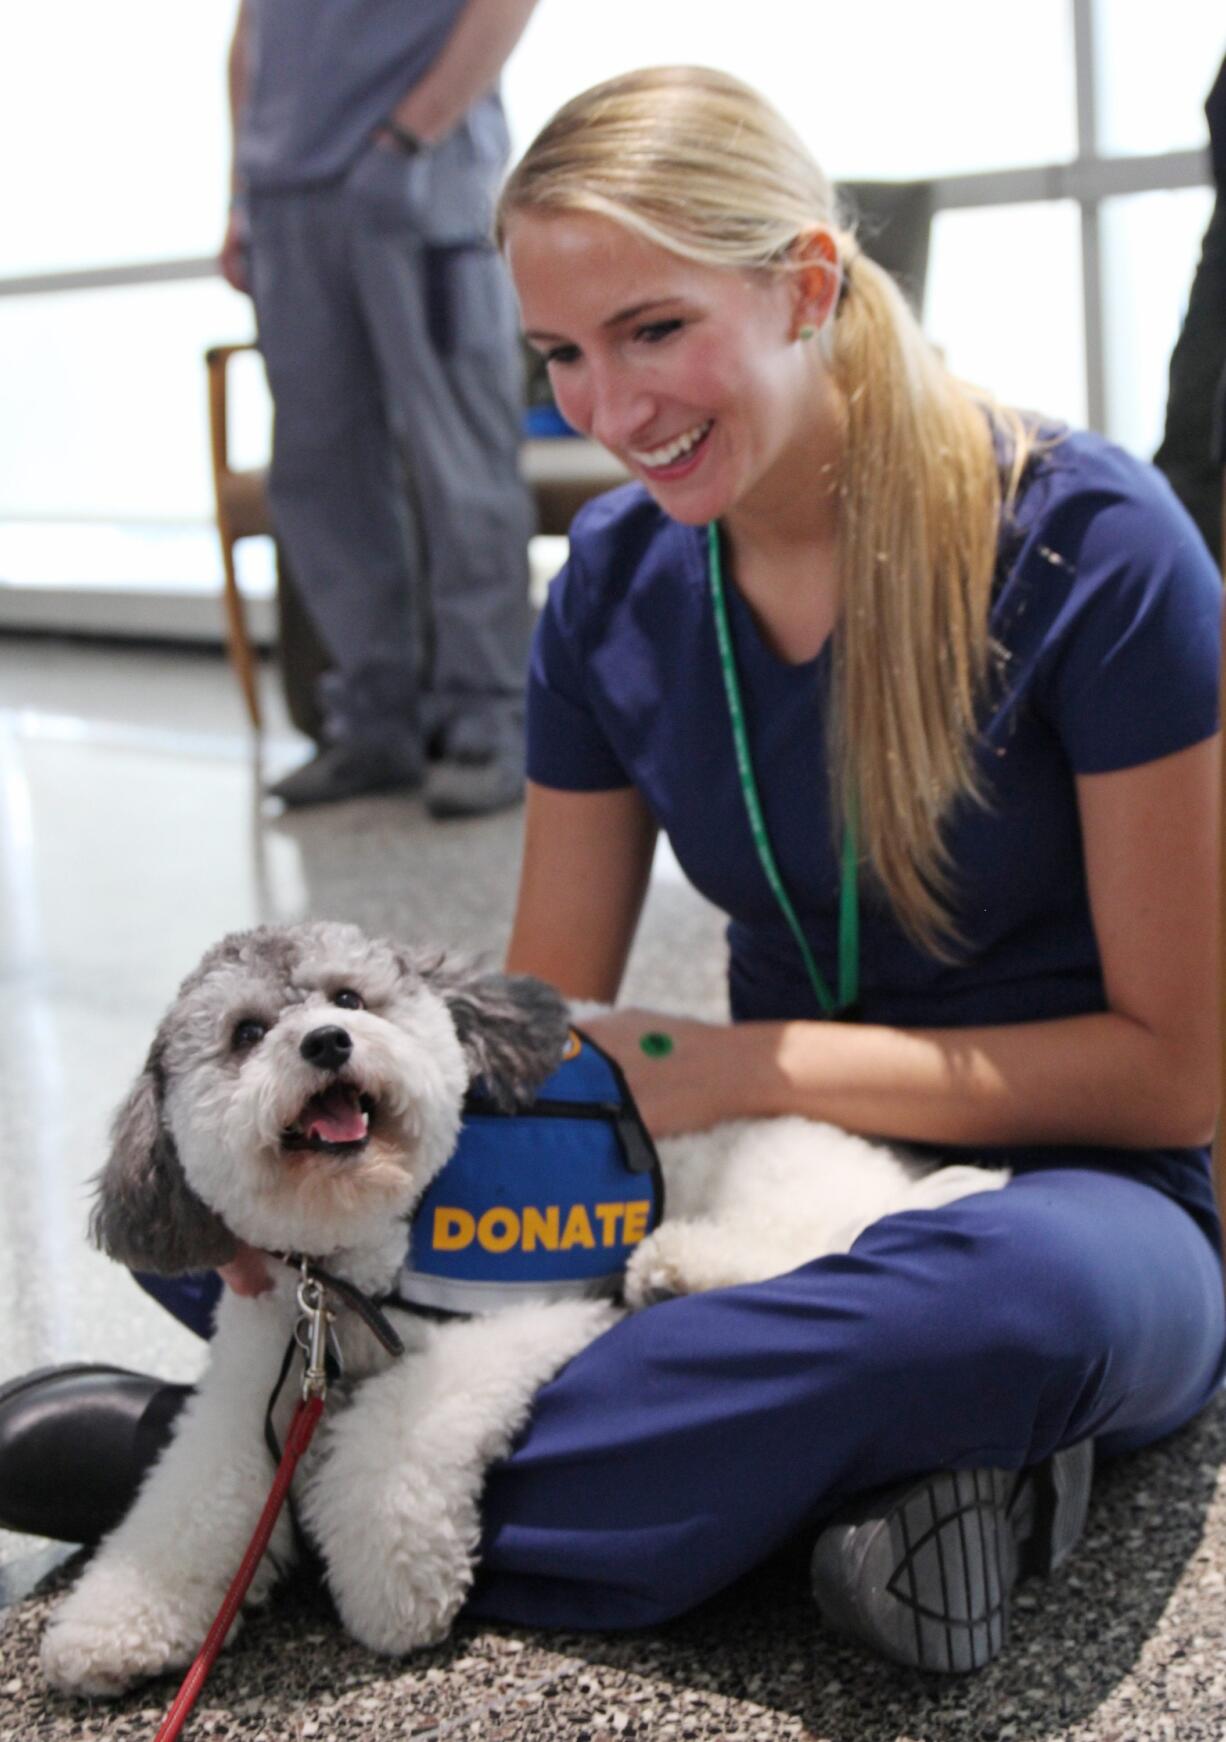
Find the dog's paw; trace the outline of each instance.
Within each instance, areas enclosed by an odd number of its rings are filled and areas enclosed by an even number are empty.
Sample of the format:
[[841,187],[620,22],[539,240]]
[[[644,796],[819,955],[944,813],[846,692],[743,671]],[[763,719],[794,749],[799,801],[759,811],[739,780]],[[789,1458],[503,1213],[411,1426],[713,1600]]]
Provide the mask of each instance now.
[[634,1312],[675,1299],[687,1291],[676,1285],[666,1266],[655,1266],[645,1263],[639,1267],[628,1266],[623,1285],[623,1296],[626,1306]]
[[427,1519],[428,1502],[402,1553],[390,1553],[386,1542],[374,1553],[364,1552],[354,1543],[334,1538],[327,1553],[328,1583],[344,1626],[359,1643],[380,1655],[397,1656],[438,1644],[446,1638],[472,1584],[477,1536],[475,1512],[467,1530],[457,1528],[440,1504],[435,1516]]
[[669,1249],[672,1243],[662,1238],[665,1230],[659,1229],[640,1243],[628,1261],[623,1284],[623,1297],[628,1307],[638,1310],[689,1292],[683,1272],[677,1261],[678,1255]]
[[49,1684],[63,1693],[94,1698],[115,1698],[140,1681],[164,1672],[186,1667],[196,1655],[212,1621],[178,1592],[146,1583],[133,1568],[94,1567],[53,1613],[41,1642],[41,1667]]
[[623,1290],[625,1303],[634,1310],[681,1296],[736,1284],[751,1279],[746,1269],[745,1255],[728,1231],[714,1224],[679,1220],[665,1223],[637,1247],[627,1266]]
[[351,1588],[329,1581],[341,1620],[353,1638],[369,1650],[383,1656],[398,1657],[442,1643],[447,1638],[471,1585],[471,1560],[445,1570],[435,1565],[429,1569],[439,1582],[430,1586],[421,1572],[395,1585],[373,1601],[364,1593],[358,1597]]
[[140,1635],[137,1624],[117,1625],[114,1619],[52,1620],[44,1635],[40,1656],[42,1670],[47,1683],[61,1693],[92,1698],[116,1698],[138,1682],[174,1665],[176,1660],[167,1655],[163,1640]]

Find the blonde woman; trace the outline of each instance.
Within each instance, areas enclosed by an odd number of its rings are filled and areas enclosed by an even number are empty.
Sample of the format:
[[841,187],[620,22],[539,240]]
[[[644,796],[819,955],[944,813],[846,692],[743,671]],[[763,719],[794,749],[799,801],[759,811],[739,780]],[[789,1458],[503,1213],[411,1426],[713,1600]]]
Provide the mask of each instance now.
[[[702,1127],[732,1115],[798,1112],[1014,1168],[1008,1188],[879,1222],[847,1254],[759,1285],[671,1301],[623,1321],[545,1387],[526,1437],[489,1478],[476,1614],[527,1624],[622,1628],[679,1614],[806,1529],[815,1531],[814,1588],[826,1618],[883,1654],[930,1670],[973,1670],[1002,1648],[1012,1582],[1069,1554],[1085,1519],[1092,1455],[1145,1445],[1188,1420],[1217,1387],[1223,1358],[1223,1293],[1206,1146],[1215,1118],[1214,880],[1219,586],[1197,533],[1156,475],[1103,442],[1010,416],[948,377],[888,279],[858,250],[809,154],[768,106],[733,78],[684,67],[631,74],[577,98],[542,132],[506,185],[499,224],[530,341],[544,354],[562,412],[625,461],[637,481],[584,510],[542,620],[532,661],[525,861],[509,961],[587,999],[616,997],[661,828],[696,885],[730,915],[730,1025],[626,1011],[599,1025],[657,1134]],[[67,1369],[0,1393],[0,1523],[53,1534],[83,1533],[122,1511],[176,1396],[134,1375]],[[209,1303],[190,1280],[161,1285],[172,1311],[206,1329]],[[231,1286],[259,1289],[253,1255]]]
[[[730,915],[730,1026],[624,1011],[600,1026],[657,1134],[737,1116],[801,1111],[851,1128],[1009,1162],[1017,1176],[1007,1190],[879,1223],[846,1258],[816,1263],[771,1285],[663,1304],[604,1338],[547,1389],[527,1442],[491,1480],[484,1613],[522,1620],[624,1625],[684,1610],[806,1525],[820,1525],[814,1583],[827,1617],[888,1656],[936,1669],[977,1668],[1000,1648],[1012,1579],[1066,1555],[1085,1516],[1090,1452],[1142,1445],[1189,1419],[1219,1381],[1223,1341],[1222,1283],[1206,1147],[1215,1119],[1214,877],[1219,584],[1196,533],[1154,473],[1098,439],[1046,428],[995,407],[947,375],[892,284],[842,226],[827,181],[782,119],[737,80],[697,68],[663,68],[616,79],[568,103],[531,146],[503,192],[499,225],[529,341],[544,355],[561,412],[625,463],[637,481],[583,511],[538,632],[532,669],[527,842],[510,961],[588,999],[616,997],[660,829],[695,885]],[[641,1036],[661,1029],[674,1045],[644,1054]]]

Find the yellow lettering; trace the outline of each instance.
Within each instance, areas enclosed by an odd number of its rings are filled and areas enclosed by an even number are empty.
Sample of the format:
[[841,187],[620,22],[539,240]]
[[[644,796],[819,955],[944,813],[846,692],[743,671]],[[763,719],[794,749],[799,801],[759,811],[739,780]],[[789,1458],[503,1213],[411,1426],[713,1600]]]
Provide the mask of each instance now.
[[504,1253],[517,1243],[519,1236],[519,1219],[515,1212],[505,1207],[496,1207],[485,1212],[477,1225],[477,1239],[482,1248],[495,1253]]
[[601,1225],[603,1246],[611,1247],[618,1245],[617,1223],[628,1207],[621,1203],[600,1203],[595,1206],[595,1211]]
[[638,1244],[647,1236],[650,1203],[646,1200],[625,1203],[599,1203],[592,1207],[601,1234],[598,1242],[593,1226],[592,1214],[581,1203],[571,1206],[562,1227],[560,1206],[525,1206],[521,1217],[506,1205],[489,1209],[477,1220],[468,1210],[456,1207],[435,1207],[433,1225],[433,1245],[437,1251],[458,1251],[476,1241],[483,1250],[501,1255],[522,1242],[523,1250],[565,1251],[575,1247],[591,1248]]
[[459,1208],[436,1207],[434,1217],[433,1245],[436,1249],[442,1251],[457,1251],[470,1244],[474,1237],[476,1226],[473,1216],[467,1211]]
[[527,1252],[535,1250],[538,1244],[548,1251],[558,1250],[560,1234],[560,1211],[557,1205],[547,1206],[544,1212],[533,1206],[526,1206],[523,1213],[522,1232],[523,1249]]
[[625,1216],[624,1239],[627,1244],[633,1245],[639,1243],[646,1237],[650,1204],[646,1199],[630,1203],[625,1206]]
[[570,1209],[560,1243],[562,1250],[567,1250],[574,1246],[579,1245],[589,1248],[594,1248],[596,1243],[588,1214],[583,1205],[577,1204]]

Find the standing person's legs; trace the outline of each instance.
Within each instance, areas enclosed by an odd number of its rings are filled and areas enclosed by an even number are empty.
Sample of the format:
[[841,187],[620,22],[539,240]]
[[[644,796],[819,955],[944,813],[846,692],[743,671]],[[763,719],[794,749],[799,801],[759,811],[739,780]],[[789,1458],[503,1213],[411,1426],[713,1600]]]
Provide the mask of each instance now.
[[[522,786],[522,701],[529,643],[528,544],[532,529],[532,503],[519,473],[522,379],[513,296],[501,261],[487,238],[487,216],[494,167],[481,159],[463,127],[434,149],[404,165],[364,164],[349,186],[355,215],[355,263],[393,422],[408,460],[425,551],[430,647],[425,702],[427,722],[440,741],[444,759],[427,780],[427,803],[437,812],[490,809],[519,797]],[[379,175],[386,184],[394,168],[399,177],[400,202],[372,200]]]
[[257,199],[252,206],[252,275],[260,338],[276,412],[269,500],[299,591],[330,655],[331,669],[321,683],[325,748],[319,757],[273,789],[288,802],[312,802],[420,778],[422,760],[418,711],[419,642],[413,619],[410,540],[402,473],[391,437],[376,361],[353,282],[341,191],[324,189]]
[[1002,1191],[961,1200],[945,1209],[896,1215],[866,1230],[851,1254],[818,1262],[772,1282],[672,1302],[633,1316],[581,1353],[540,1395],[529,1430],[512,1456],[492,1471],[486,1492],[483,1566],[471,1607],[479,1615],[530,1625],[612,1628],[649,1624],[682,1612],[725,1586],[803,1529],[812,1529],[852,1496],[940,1469],[1022,1468],[1089,1437],[1107,1451],[1136,1447],[1176,1428],[1204,1403],[1217,1384],[1223,1345],[1222,1277],[1216,1253],[1184,1210],[1151,1189],[1118,1176],[1073,1169],[1029,1174]]
[[1222,557],[1222,470],[1214,454],[1214,416],[1226,375],[1226,192],[1219,190],[1191,287],[1181,329],[1170,359],[1168,396],[1162,442],[1154,456],[1154,464],[1165,473],[1179,497],[1196,522],[1219,565]]

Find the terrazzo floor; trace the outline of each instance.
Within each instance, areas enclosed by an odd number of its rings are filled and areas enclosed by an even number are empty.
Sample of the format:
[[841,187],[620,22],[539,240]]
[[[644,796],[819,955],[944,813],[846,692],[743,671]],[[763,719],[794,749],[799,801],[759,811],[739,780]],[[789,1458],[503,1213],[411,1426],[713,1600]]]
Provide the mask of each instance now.
[[[272,724],[257,755],[223,661],[206,653],[0,637],[0,979],[10,1020],[0,1146],[0,1380],[56,1360],[116,1359],[179,1379],[195,1375],[200,1347],[84,1242],[87,1182],[102,1160],[106,1125],[180,976],[222,931],[264,920],[339,915],[375,929],[499,955],[508,929],[521,834],[519,813],[440,827],[409,797],[382,797],[287,819],[265,815],[257,798],[261,769],[276,775],[303,751],[279,716],[272,677],[265,679]],[[1099,1473],[1085,1542],[1062,1574],[1018,1591],[1010,1650],[979,1677],[934,1681],[890,1668],[821,1632],[807,1597],[803,1544],[684,1620],[654,1631],[599,1637],[462,1625],[448,1644],[404,1663],[377,1659],[346,1640],[317,1589],[286,1590],[219,1664],[187,1735],[266,1742],[377,1737],[571,1738],[812,1738],[822,1742],[1134,1742],[1141,1738],[1220,1739],[1226,1731],[1226,1404],[1221,1400],[1178,1437]],[[54,1592],[73,1571],[63,1547],[0,1534],[0,1740],[152,1737],[176,1685],[168,1678],[110,1707],[49,1696],[37,1673],[37,1638]],[[723,1007],[721,923],[660,855],[626,996],[717,1015]]]

